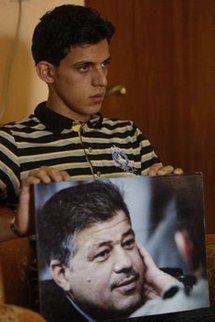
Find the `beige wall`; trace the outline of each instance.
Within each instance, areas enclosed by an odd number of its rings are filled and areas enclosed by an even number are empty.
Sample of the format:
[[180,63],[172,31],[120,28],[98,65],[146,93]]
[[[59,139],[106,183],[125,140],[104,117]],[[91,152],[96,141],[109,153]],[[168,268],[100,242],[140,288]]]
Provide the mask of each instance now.
[[[27,114],[31,113],[37,103],[45,99],[47,95],[47,89],[46,84],[39,80],[36,74],[33,61],[31,57],[31,39],[33,30],[39,19],[45,12],[56,6],[66,3],[71,3],[84,5],[84,0],[26,0],[21,0],[21,19],[19,39],[16,47],[17,51],[13,51],[14,42],[18,18],[19,8],[19,0],[0,0],[0,85],[0,122],[1,124],[5,122],[21,118]],[[12,53],[15,53],[14,58]],[[10,73],[10,66],[12,66]]]

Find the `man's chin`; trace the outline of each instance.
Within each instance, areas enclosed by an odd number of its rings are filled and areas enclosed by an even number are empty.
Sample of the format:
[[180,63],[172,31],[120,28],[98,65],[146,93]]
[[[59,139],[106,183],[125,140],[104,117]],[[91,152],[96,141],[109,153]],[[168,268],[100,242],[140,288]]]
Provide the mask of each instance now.
[[119,313],[127,316],[129,315],[135,310],[141,306],[142,300],[138,297],[137,299],[129,300],[131,301],[126,301],[120,305],[117,305],[116,311],[121,312]]
[[128,315],[130,315],[142,305],[142,301],[139,297],[136,299],[132,299],[134,300],[128,299],[127,299],[123,301],[117,301],[115,302],[113,307],[102,312],[96,312],[96,316],[94,315],[95,319],[99,321],[112,319],[117,318],[125,318],[130,316]]

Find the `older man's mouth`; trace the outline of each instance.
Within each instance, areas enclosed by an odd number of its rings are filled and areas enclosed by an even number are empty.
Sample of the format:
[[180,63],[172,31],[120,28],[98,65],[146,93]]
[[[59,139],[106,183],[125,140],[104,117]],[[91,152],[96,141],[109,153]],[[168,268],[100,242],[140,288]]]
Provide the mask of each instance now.
[[132,293],[137,288],[137,284],[138,276],[136,275],[134,276],[132,276],[125,278],[121,281],[115,284],[113,288],[114,289],[121,293],[121,294],[126,295]]

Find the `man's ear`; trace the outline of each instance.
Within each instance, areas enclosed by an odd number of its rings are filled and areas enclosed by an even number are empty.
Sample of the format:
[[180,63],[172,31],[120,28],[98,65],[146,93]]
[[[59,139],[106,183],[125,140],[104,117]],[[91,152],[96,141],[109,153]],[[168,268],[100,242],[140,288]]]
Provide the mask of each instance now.
[[49,84],[54,82],[54,66],[48,62],[46,61],[40,61],[36,66],[36,71],[40,79]]
[[59,261],[57,260],[51,260],[50,266],[49,267],[51,275],[56,283],[56,284],[60,286],[63,290],[68,291],[70,290],[70,285],[68,276],[68,272],[69,268],[67,267]]
[[193,245],[192,241],[187,230],[183,229],[185,230],[177,231],[175,234],[175,241],[178,249],[181,255],[185,261],[189,266],[190,267],[192,267],[192,263]]

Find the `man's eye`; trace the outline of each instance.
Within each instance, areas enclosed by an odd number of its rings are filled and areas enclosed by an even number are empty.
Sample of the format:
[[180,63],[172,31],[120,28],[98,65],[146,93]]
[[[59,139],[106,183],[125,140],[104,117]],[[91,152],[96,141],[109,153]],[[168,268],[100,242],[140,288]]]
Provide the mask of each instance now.
[[135,239],[134,238],[131,238],[127,239],[127,240],[123,242],[123,247],[127,249],[133,249],[133,248],[135,245]]
[[78,67],[78,68],[80,72],[84,72],[88,71],[89,67],[89,64],[83,64]]
[[103,68],[107,68],[110,63],[109,59],[108,61],[103,62],[102,65]]
[[100,262],[105,260],[109,257],[110,251],[109,249],[106,249],[102,251],[97,254],[96,253],[95,259],[96,261],[100,261]]

